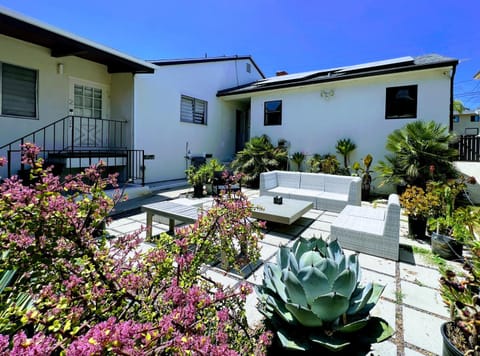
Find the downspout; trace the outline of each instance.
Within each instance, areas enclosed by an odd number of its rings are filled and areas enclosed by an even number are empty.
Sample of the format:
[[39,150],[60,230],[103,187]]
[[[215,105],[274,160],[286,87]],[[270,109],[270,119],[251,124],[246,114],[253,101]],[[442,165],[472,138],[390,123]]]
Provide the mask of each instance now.
[[450,81],[450,97],[449,116],[449,131],[453,131],[453,107],[454,97],[453,93],[454,89],[454,79],[458,62],[452,66],[452,69]]

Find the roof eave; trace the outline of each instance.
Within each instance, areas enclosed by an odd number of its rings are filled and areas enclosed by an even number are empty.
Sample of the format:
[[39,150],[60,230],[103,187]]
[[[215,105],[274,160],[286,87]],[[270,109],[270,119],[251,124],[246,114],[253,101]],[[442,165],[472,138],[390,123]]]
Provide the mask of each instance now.
[[127,55],[120,52],[90,41],[27,17],[0,6],[0,34],[44,47],[49,48],[51,52],[52,57],[58,58],[66,56],[74,56],[102,64],[107,66],[109,73],[131,72],[132,73],[153,73],[156,67],[151,64]]

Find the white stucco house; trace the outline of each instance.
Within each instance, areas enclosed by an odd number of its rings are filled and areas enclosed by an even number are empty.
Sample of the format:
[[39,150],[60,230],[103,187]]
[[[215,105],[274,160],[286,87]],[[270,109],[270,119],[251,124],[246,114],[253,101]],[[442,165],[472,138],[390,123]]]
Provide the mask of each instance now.
[[250,56],[230,56],[193,59],[143,61],[0,7],[0,156],[10,155],[10,166],[0,170],[0,177],[20,170],[18,147],[21,142],[34,141],[46,150],[46,159],[70,169],[84,167],[93,160],[106,159],[112,167],[123,167],[125,176],[137,183],[149,183],[184,178],[189,157],[193,155],[211,156],[229,162],[250,137],[266,134],[275,142],[285,138],[290,144],[290,153],[301,151],[311,154],[334,153],[337,139],[350,138],[358,145],[350,160],[359,160],[370,152],[374,158],[374,164],[384,157],[386,135],[412,120],[434,120],[453,128],[452,91],[455,70],[458,60],[437,55],[399,58],[357,65],[293,74],[283,74],[268,79]]
[[458,60],[437,55],[426,55],[417,57],[405,57],[357,65],[293,74],[284,74],[258,81],[250,85],[237,87],[219,91],[218,96],[227,102],[234,102],[244,103],[250,107],[251,136],[266,134],[275,142],[280,139],[286,139],[290,145],[289,152],[302,151],[308,155],[334,153],[337,140],[349,137],[357,146],[351,157],[351,162],[358,161],[367,154],[371,154],[374,159],[373,164],[384,158],[386,138],[392,131],[414,120],[435,121],[452,127],[452,87],[455,70]]
[[[138,159],[134,159],[133,143],[134,97],[135,87],[134,76],[138,73],[153,73],[155,68],[153,64],[140,60],[40,22],[4,8],[0,8],[0,156],[10,156],[9,166],[0,169],[0,177],[7,176],[9,167],[12,175],[18,172],[19,166],[19,146],[21,142],[34,141],[45,150],[50,151],[50,160],[69,168],[83,167],[93,160],[103,159],[110,161],[110,165],[129,167],[128,171],[139,170]],[[137,172],[134,176],[141,178],[141,172]]]
[[147,182],[151,182],[184,178],[190,155],[204,155],[217,158],[221,161],[231,161],[236,152],[243,148],[244,143],[249,140],[249,103],[241,101],[226,101],[216,96],[220,89],[250,84],[265,77],[251,56],[227,56],[196,59],[168,60],[151,61],[156,67],[154,75],[145,74],[135,75],[135,146],[144,149],[146,155],[153,155],[152,160],[145,161],[145,177]]

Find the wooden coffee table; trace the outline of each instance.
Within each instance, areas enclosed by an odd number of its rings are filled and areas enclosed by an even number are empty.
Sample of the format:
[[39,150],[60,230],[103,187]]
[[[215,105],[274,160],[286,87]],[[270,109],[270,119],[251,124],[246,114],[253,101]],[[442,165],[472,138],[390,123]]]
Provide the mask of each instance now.
[[313,208],[313,202],[283,198],[283,204],[273,204],[273,196],[261,196],[256,198],[252,198],[251,201],[254,205],[259,207],[259,209],[254,209],[252,213],[252,217],[262,220],[284,224],[290,225],[311,209]]

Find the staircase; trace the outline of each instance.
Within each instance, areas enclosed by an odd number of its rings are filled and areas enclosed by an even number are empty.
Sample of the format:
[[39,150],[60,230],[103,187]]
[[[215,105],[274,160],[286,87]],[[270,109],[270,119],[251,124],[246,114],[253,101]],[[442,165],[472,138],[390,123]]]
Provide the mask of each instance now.
[[0,157],[5,156],[8,161],[6,167],[0,167],[0,177],[9,177],[13,174],[21,174],[29,168],[21,164],[21,145],[28,142],[36,144],[42,150],[40,154],[47,164],[55,165],[54,173],[60,175],[73,174],[101,160],[106,164],[108,173],[119,172],[119,182],[131,182],[144,184],[144,150],[128,150],[126,140],[126,121],[75,116],[70,115],[60,119],[42,128],[0,147]]

